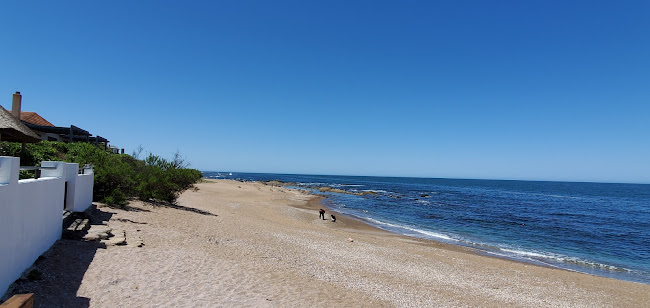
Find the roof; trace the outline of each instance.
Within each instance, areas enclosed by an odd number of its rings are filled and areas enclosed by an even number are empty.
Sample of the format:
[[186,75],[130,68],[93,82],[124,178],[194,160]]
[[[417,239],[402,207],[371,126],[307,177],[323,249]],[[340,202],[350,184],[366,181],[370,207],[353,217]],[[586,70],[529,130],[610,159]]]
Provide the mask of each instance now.
[[0,106],[0,135],[1,140],[5,141],[28,142],[35,143],[41,141],[40,137],[30,130],[27,126],[16,119],[7,111],[4,107]]
[[40,126],[45,126],[54,127],[54,125],[35,112],[28,112],[22,111],[20,115],[21,121]]
[[87,131],[73,125],[66,127],[42,126],[26,123],[25,125],[29,128],[42,132],[47,133],[52,133],[64,135],[68,135],[72,134],[74,136],[83,136],[84,139],[92,134]]

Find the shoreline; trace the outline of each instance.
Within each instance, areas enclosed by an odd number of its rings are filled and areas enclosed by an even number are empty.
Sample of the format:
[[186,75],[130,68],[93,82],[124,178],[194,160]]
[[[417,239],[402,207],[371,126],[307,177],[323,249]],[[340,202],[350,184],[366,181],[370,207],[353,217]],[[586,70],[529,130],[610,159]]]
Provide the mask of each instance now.
[[[562,264],[553,264],[538,260],[528,260],[514,256],[501,255],[469,245],[464,245],[461,243],[452,243],[432,238],[421,237],[404,234],[394,231],[384,229],[378,226],[374,226],[371,222],[367,222],[361,217],[357,217],[335,211],[334,209],[326,205],[323,201],[330,197],[326,195],[315,193],[299,188],[294,188],[313,195],[319,199],[322,205],[318,206],[325,207],[331,212],[335,212],[339,215],[355,220],[361,224],[380,231],[386,232],[389,234],[422,241],[424,245],[432,245],[435,247],[443,247],[450,250],[472,253],[481,256],[516,262],[539,267],[560,270],[603,278],[611,279],[650,286],[650,283],[628,279],[624,279],[615,275],[606,275],[607,271],[602,271],[603,274],[589,272],[562,266]],[[279,184],[288,187],[287,183],[279,182]],[[311,209],[319,209],[316,206],[312,206]],[[601,264],[604,266],[611,266],[606,264]],[[259,183],[265,183],[263,180]],[[225,180],[232,180],[230,179],[222,179]]]
[[[442,249],[450,252],[457,253],[468,254],[480,258],[487,258],[501,262],[511,263],[512,265],[537,268],[543,271],[558,271],[571,276],[576,275],[583,275],[597,280],[604,279],[610,282],[615,283],[619,282],[627,284],[630,283],[644,288],[650,285],[641,282],[625,280],[578,271],[548,264],[540,264],[503,256],[494,255],[476,248],[469,246],[457,245],[431,239],[415,237],[397,233],[374,226],[372,224],[365,222],[360,218],[337,212],[333,208],[326,205],[323,201],[328,198],[327,196],[314,194],[307,192],[314,197],[303,206],[293,206],[298,208],[312,210],[315,216],[319,208],[323,208],[330,212],[336,212],[337,214],[337,224],[342,218],[346,220],[342,227],[351,232],[371,233],[381,236],[400,238],[404,240],[409,241],[413,244],[436,249]],[[298,191],[305,191],[300,189],[295,189]],[[582,279],[591,279],[582,277]],[[575,278],[581,279],[577,276]]]
[[[314,197],[303,206],[291,205],[297,208],[311,210],[317,213],[318,209],[322,208],[328,211],[337,213],[337,219],[336,224],[340,222],[343,217],[347,221],[342,226],[352,232],[367,232],[376,234],[381,236],[396,237],[412,241],[416,244],[437,249],[442,249],[453,252],[471,254],[477,257],[486,258],[508,262],[526,266],[532,266],[538,268],[564,272],[570,274],[584,275],[595,278],[635,284],[646,287],[650,287],[650,284],[641,282],[621,279],[606,276],[602,276],[549,264],[542,264],[506,256],[501,256],[473,247],[443,242],[437,240],[406,235],[376,227],[360,218],[337,212],[323,202],[328,196],[312,193],[307,190],[299,188],[289,188],[283,183],[278,184],[284,188],[304,192]],[[233,179],[206,179],[209,180],[238,181]],[[252,183],[260,183],[268,186],[264,181],[249,181]],[[272,184],[270,186],[279,187]]]
[[341,221],[339,217],[351,220],[343,222],[343,226],[351,229],[363,232],[375,232],[379,234],[383,232],[383,236],[394,236],[412,240],[419,241],[421,245],[444,249],[457,252],[474,254],[478,256],[490,258],[545,268],[565,271],[567,272],[587,275],[595,277],[610,279],[644,285],[649,284],[635,281],[619,279],[611,277],[597,275],[589,273],[560,267],[548,264],[541,264],[504,256],[493,255],[488,252],[469,246],[457,245],[440,241],[433,239],[421,238],[402,234],[383,229],[366,222],[359,218],[335,211],[322,202],[329,197],[312,194],[314,199],[307,202],[305,206],[300,206],[292,205],[294,207],[316,211],[321,208],[327,209],[328,211],[337,213],[337,223]]
[[9,288],[13,293],[36,293],[35,307],[149,307],[153,306],[196,307],[234,306],[243,307],[497,307],[641,307],[650,302],[650,286],[642,284],[562,270],[477,254],[469,248],[391,233],[342,214],[336,222],[320,220],[317,209],[324,208],[319,197],[283,187],[228,180],[212,180],[197,184],[198,190],[185,191],[173,207],[134,201],[125,209],[98,207],[96,216],[116,234],[125,234],[126,245],[117,246],[71,240],[60,240],[33,266],[44,274],[41,281],[23,281]]

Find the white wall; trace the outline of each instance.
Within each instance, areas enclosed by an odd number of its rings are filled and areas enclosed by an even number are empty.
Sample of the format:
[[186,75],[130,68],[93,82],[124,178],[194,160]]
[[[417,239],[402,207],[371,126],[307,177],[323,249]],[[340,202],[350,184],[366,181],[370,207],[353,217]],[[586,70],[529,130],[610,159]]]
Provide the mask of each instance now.
[[92,203],[93,190],[94,186],[94,174],[92,168],[84,169],[84,174],[78,175],[79,168],[77,163],[69,163],[54,161],[43,161],[40,165],[43,167],[57,168],[55,169],[42,169],[41,174],[42,177],[62,177],[67,184],[67,194],[65,200],[65,211],[82,212],[88,208]]
[[[49,249],[61,236],[63,210],[78,211],[83,211],[91,205],[93,192],[93,174],[92,169],[86,169],[82,175],[78,175],[78,165],[64,162],[43,162],[42,166],[54,167],[54,169],[43,169],[39,179],[18,180],[19,167],[19,158],[0,156],[0,295],[7,291],[8,286],[43,253]],[[67,200],[64,205],[66,180],[68,184],[68,193]]]
[[0,294],[4,293],[8,286],[43,253],[48,250],[61,235],[64,187],[64,178],[43,178],[18,181],[19,158],[9,157],[0,157]]
[[76,184],[75,180],[77,176],[78,172],[78,164],[74,163],[69,163],[54,161],[43,161],[41,164],[42,167],[56,168],[54,169],[41,169],[41,177],[62,177],[67,184],[67,192],[65,198],[65,210],[69,211],[73,211],[74,207],[74,203]]
[[94,173],[88,174],[81,174],[77,176],[73,208],[72,211],[77,212],[82,212],[86,210],[92,203],[94,183]]

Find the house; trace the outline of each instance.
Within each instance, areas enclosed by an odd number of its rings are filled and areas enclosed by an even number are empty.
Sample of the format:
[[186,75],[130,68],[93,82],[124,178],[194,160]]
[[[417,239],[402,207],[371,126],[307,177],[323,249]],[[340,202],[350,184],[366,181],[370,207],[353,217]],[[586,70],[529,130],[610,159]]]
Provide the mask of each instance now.
[[[41,137],[41,140],[56,141],[63,141],[59,134],[51,133],[45,131],[55,127],[54,125],[35,112],[20,111],[20,120],[34,132]],[[39,130],[38,127],[43,127],[44,129]]]
[[19,91],[13,95],[12,108],[10,112],[16,119],[20,119],[21,122],[38,136],[40,140],[68,142],[84,142],[93,143],[96,145],[103,145],[106,149],[108,146],[109,140],[100,136],[92,136],[92,134],[85,130],[73,125],[69,127],[57,127],[37,113],[35,112],[22,111],[22,97]]

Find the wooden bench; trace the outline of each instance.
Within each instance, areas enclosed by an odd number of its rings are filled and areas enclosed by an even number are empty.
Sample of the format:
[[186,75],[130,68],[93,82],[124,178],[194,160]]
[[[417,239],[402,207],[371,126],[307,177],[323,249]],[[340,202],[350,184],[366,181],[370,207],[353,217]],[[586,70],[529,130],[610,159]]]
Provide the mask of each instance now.
[[28,294],[18,294],[13,296],[5,302],[1,304],[0,303],[0,308],[32,308],[33,306],[34,300],[34,296],[33,292]]

